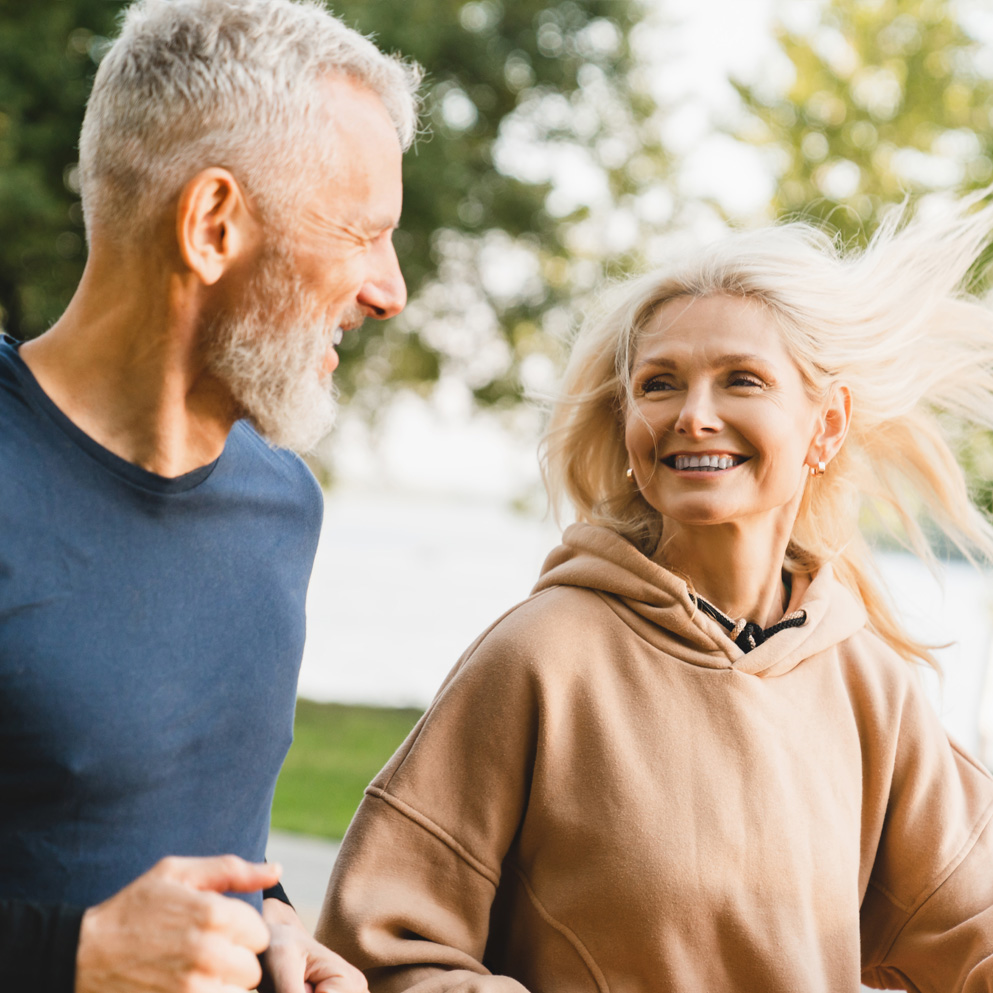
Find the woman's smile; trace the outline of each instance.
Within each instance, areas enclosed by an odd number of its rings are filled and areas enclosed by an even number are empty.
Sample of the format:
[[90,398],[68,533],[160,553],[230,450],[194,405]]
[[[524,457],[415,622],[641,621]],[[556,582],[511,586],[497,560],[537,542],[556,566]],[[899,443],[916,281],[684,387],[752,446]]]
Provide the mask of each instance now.
[[721,474],[726,473],[747,461],[748,457],[732,453],[707,451],[694,453],[684,452],[670,454],[660,458],[661,463],[680,475]]

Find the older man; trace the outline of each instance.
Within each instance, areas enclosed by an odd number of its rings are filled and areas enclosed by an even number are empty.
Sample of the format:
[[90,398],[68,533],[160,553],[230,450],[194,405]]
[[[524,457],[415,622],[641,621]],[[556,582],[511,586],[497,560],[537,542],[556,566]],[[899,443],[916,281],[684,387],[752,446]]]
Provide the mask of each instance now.
[[127,11],[120,37],[100,65],[80,138],[80,168],[90,256],[81,284],[61,320],[34,342],[0,342],[0,816],[0,988],[110,993],[251,988],[260,980],[256,954],[267,947],[272,980],[280,993],[364,989],[362,975],[308,937],[277,886],[278,868],[262,864],[275,779],[290,741],[296,682],[304,635],[304,600],[322,513],[321,492],[301,461],[284,448],[308,449],[328,430],[334,414],[329,378],[338,361],[334,346],[366,317],[389,318],[405,304],[405,289],[390,239],[401,210],[401,154],[414,134],[417,75],[314,5],[283,0],[141,0]]

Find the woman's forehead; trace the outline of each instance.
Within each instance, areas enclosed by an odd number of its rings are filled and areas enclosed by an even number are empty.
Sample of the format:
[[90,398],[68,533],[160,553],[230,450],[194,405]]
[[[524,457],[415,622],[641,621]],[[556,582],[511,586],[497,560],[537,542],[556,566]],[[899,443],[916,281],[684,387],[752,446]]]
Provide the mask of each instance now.
[[703,297],[677,297],[660,305],[638,334],[635,351],[636,360],[649,353],[658,356],[670,355],[753,354],[763,355],[768,359],[790,359],[776,316],[765,303],[754,298],[718,295]]

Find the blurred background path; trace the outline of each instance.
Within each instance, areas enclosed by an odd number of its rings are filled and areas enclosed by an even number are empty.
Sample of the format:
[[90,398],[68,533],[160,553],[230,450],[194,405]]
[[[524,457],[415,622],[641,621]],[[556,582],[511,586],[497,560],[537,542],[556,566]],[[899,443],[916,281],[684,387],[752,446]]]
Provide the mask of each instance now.
[[[476,497],[377,492],[339,487],[327,497],[325,522],[308,599],[308,635],[300,681],[300,695],[311,699],[425,707],[464,649],[505,610],[527,596],[536,579],[545,556],[558,542],[558,529],[532,512],[516,512],[505,503]],[[909,630],[919,638],[942,647],[936,652],[944,668],[943,682],[930,672],[922,673],[928,692],[951,734],[990,765],[993,701],[985,702],[990,693],[989,660],[993,629],[993,583],[990,576],[962,560],[943,560],[937,577],[914,557],[898,552],[881,552],[877,562]]]

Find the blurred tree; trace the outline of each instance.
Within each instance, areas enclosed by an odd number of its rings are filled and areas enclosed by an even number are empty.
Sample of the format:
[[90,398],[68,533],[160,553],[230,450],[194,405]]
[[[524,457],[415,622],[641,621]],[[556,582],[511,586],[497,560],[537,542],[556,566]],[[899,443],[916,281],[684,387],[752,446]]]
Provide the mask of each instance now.
[[906,194],[981,186],[993,179],[993,53],[966,30],[969,5],[945,0],[833,0],[819,5],[819,17],[801,30],[780,25],[775,32],[793,72],[790,86],[737,84],[748,113],[736,129],[739,137],[767,148],[778,182],[772,205],[776,216],[806,216],[826,220],[846,237],[863,241],[876,225],[880,208],[898,201]]
[[[557,340],[573,320],[569,302],[595,284],[605,266],[633,255],[645,225],[665,225],[676,208],[656,190],[653,211],[638,210],[639,201],[667,171],[659,136],[661,117],[631,51],[630,36],[644,12],[639,0],[342,0],[330,4],[338,15],[389,51],[399,51],[425,65],[425,133],[405,161],[405,213],[395,241],[413,301],[406,315],[385,324],[370,321],[359,335],[346,336],[336,381],[345,394],[360,393],[372,410],[385,384],[429,385],[448,372],[468,383],[478,401],[498,403],[520,397],[523,381],[538,383],[551,372]],[[86,95],[122,3],[117,0],[0,0],[0,306],[5,329],[24,338],[39,333],[60,313],[80,275],[85,251],[75,183],[76,142]],[[554,180],[568,174],[572,194]]]
[[[878,224],[881,212],[908,194],[916,196],[943,190],[963,191],[987,185],[993,177],[993,52],[970,28],[974,17],[984,15],[985,2],[934,0],[834,0],[818,5],[819,16],[799,30],[779,25],[776,35],[793,73],[789,86],[737,84],[748,113],[737,127],[738,137],[766,148],[778,181],[771,208],[778,217],[804,217],[826,222],[848,242],[865,243]],[[980,505],[993,512],[993,435],[983,429],[958,427],[959,454]],[[977,279],[988,285],[989,249],[976,268]]]
[[[630,39],[644,12],[639,0],[408,0],[370,3],[366,0],[337,0],[333,9],[387,50],[403,52],[426,67],[426,133],[406,160],[404,217],[395,241],[413,299],[405,315],[344,341],[340,385],[375,402],[383,383],[429,384],[446,373],[471,388],[478,402],[501,403],[518,399],[525,385],[541,385],[552,376],[564,332],[572,325],[575,302],[598,281],[606,265],[626,262],[640,239],[636,201],[666,173],[667,162],[660,144],[660,114],[631,50]],[[565,172],[586,178],[589,187],[576,196],[565,195],[553,182]]]
[[0,265],[0,325],[17,337],[30,337],[41,332],[62,312],[81,274],[85,252],[75,170],[78,133],[95,66],[121,4],[107,0],[49,0],[27,3],[22,0],[0,0]]

